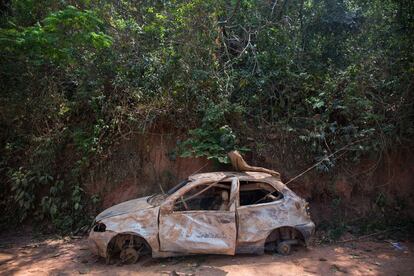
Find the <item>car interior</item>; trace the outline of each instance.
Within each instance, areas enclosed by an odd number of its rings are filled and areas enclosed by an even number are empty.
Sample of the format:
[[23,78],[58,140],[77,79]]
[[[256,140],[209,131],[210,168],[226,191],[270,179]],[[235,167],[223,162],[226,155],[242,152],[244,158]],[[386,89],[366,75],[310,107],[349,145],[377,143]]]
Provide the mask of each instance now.
[[[176,200],[174,207],[174,211],[186,211],[203,210],[228,211],[230,207],[230,196],[231,182],[215,182],[195,187]],[[240,181],[240,206],[266,203],[276,201],[282,199],[284,196],[268,183],[260,182]]]
[[249,205],[266,203],[276,201],[282,199],[283,197],[282,193],[278,192],[274,187],[267,183],[262,182],[258,182],[240,181],[240,206],[244,206]]
[[180,198],[175,202],[174,211],[206,210],[215,210],[226,211],[230,209],[229,203],[231,183],[229,182],[221,182],[217,183],[212,183],[195,187],[189,191]]

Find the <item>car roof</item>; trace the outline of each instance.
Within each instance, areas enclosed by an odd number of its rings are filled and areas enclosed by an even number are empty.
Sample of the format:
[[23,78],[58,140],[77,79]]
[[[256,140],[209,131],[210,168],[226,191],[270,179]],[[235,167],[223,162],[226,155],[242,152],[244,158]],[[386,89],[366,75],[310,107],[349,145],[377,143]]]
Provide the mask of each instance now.
[[271,175],[266,173],[258,172],[241,172],[225,171],[222,171],[218,172],[210,172],[194,174],[190,176],[189,175],[189,180],[196,180],[204,178],[208,178],[214,180],[216,179],[219,180],[225,177],[229,177],[233,176],[247,178],[255,179],[259,179],[271,177]]
[[231,176],[238,177],[242,181],[248,181],[261,180],[272,185],[277,189],[281,191],[287,186],[282,183],[280,179],[267,173],[259,172],[241,172],[223,171],[221,172],[211,172],[195,174],[188,177],[188,180],[195,181],[205,179],[209,179],[213,181],[218,181],[226,177],[233,177]]

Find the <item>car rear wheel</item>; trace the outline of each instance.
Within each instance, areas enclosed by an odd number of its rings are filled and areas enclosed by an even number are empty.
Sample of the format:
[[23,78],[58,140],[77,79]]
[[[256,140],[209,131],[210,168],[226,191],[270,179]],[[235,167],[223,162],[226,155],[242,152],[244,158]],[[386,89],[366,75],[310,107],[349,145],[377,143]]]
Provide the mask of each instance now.
[[291,243],[288,241],[282,241],[277,244],[277,252],[282,255],[289,255],[291,252]]
[[127,264],[133,264],[137,262],[139,258],[139,253],[132,247],[128,247],[123,249],[122,249],[120,253],[120,259],[122,263]]
[[303,237],[299,231],[291,227],[282,227],[274,230],[270,233],[265,242],[265,250],[272,252],[275,252],[282,255],[288,255],[291,253],[293,245],[299,244],[303,244]]

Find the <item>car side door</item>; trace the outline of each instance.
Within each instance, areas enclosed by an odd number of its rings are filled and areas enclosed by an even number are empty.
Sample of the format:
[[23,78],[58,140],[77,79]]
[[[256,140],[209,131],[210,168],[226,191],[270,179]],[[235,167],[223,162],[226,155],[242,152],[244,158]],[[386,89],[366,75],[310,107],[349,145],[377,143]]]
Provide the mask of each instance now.
[[237,208],[238,227],[237,246],[237,253],[263,254],[264,249],[265,240],[273,229],[283,226],[289,223],[289,215],[282,193],[277,191],[271,184],[265,182],[255,181],[249,182],[242,182],[240,190],[240,204]]
[[[220,181],[212,181],[208,179],[204,179],[198,180],[185,186],[168,198],[160,208],[159,223],[159,232],[160,250],[164,251],[188,254],[192,253],[209,254],[226,254],[231,255],[235,254],[237,230],[235,210],[238,203],[238,196],[239,182],[237,178],[233,178]],[[227,192],[228,199],[224,198]]]

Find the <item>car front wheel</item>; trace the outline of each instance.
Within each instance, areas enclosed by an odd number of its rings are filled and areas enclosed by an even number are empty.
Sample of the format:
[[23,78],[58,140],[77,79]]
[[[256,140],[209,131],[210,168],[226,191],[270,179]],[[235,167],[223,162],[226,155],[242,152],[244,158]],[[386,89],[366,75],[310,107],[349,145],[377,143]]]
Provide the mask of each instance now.
[[123,249],[122,249],[120,253],[120,259],[122,263],[127,264],[133,264],[137,262],[139,258],[139,253],[132,247],[128,247]]

